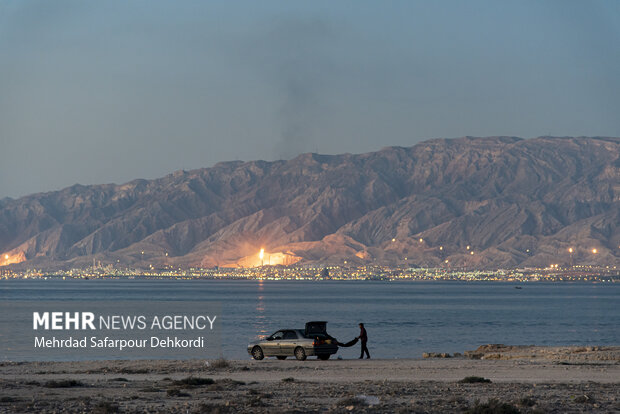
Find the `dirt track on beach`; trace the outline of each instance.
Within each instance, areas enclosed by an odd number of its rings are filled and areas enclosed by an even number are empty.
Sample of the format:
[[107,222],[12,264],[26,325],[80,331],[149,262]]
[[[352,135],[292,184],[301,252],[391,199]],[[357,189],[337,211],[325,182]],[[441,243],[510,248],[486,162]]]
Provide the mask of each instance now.
[[[128,361],[0,363],[0,412],[270,412],[463,412],[490,405],[507,404],[521,412],[620,412],[620,347],[568,348],[519,347],[481,348],[468,357],[395,360],[319,360],[207,361]],[[486,378],[492,382],[461,383],[464,377]]]

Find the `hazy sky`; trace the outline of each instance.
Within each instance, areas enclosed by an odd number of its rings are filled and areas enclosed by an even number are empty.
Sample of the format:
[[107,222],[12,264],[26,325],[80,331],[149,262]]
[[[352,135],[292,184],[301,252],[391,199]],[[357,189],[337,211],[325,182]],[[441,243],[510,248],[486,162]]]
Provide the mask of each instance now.
[[373,151],[388,145],[410,146],[424,139],[440,137],[507,135],[530,137],[545,135],[620,136],[620,1],[371,1],[139,1],[4,1],[0,2],[0,198],[58,189],[77,183],[120,183],[136,178],[155,178],[177,170],[212,166],[218,161],[291,158],[302,152],[336,153]]

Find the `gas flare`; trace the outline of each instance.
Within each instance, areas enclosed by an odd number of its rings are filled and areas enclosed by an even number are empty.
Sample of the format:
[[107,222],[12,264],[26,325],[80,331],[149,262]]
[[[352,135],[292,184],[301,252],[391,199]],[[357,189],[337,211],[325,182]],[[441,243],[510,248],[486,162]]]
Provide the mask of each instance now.
[[12,264],[20,263],[25,261],[27,259],[26,258],[23,252],[17,252],[12,254],[10,253],[6,253],[0,256],[0,266],[6,266]]

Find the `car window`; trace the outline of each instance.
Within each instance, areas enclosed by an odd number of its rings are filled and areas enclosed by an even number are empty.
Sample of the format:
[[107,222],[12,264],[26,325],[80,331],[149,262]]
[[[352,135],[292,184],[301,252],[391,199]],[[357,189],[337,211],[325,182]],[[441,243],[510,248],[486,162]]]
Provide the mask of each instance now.
[[285,331],[284,335],[284,339],[297,339],[297,334],[293,331]]
[[276,340],[283,339],[284,333],[283,331],[279,331],[270,336],[272,339]]

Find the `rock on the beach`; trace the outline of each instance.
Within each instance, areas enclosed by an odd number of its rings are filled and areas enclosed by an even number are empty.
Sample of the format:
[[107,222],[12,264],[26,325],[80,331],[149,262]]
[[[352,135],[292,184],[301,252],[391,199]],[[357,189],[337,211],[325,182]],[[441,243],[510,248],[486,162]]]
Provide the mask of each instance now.
[[464,356],[470,359],[482,359],[486,360],[495,359],[535,359],[550,360],[558,362],[578,362],[582,363],[588,361],[620,361],[620,347],[588,346],[570,346],[548,347],[529,345],[522,345],[514,346],[499,344],[489,344],[480,346],[476,350],[470,351],[465,351]]
[[429,353],[425,352],[424,354],[423,352],[423,358],[451,358],[452,356],[448,353]]

